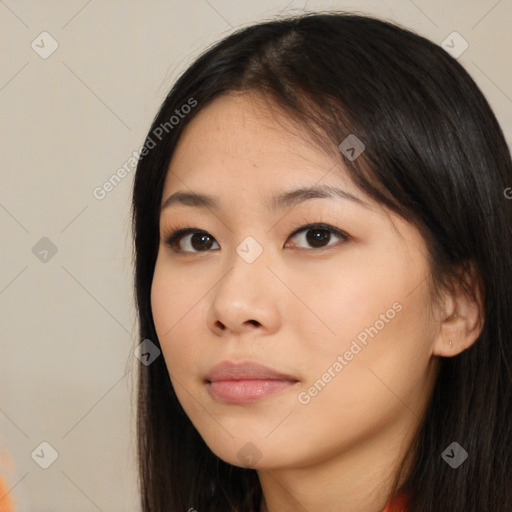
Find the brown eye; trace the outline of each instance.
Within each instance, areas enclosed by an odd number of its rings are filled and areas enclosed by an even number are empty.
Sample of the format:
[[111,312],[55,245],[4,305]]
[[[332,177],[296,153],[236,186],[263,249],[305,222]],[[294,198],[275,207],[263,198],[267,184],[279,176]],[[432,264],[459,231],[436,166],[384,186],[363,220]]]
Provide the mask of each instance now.
[[200,251],[207,250],[211,249],[213,237],[207,234],[203,233],[199,233],[197,234],[192,234],[190,241],[190,245],[196,250]]
[[324,229],[313,229],[313,230],[307,230],[306,241],[314,247],[322,247],[329,242],[331,235],[329,231]]
[[295,231],[290,237],[291,238],[297,237],[299,240],[308,245],[300,247],[302,249],[318,248],[322,249],[336,244],[334,243],[330,243],[333,235],[334,237],[343,241],[348,240],[348,235],[330,225],[322,224],[314,224],[312,225],[304,226]]
[[[288,239],[298,238],[300,243],[307,244],[302,246],[295,244],[291,244],[295,247],[302,249],[322,249],[335,245],[337,240],[344,242],[349,239],[349,235],[334,227],[327,224],[317,223],[300,227],[291,234]],[[207,252],[220,249],[220,248],[214,237],[208,233],[194,228],[183,228],[172,233],[169,237],[165,239],[165,243],[177,253],[192,253]],[[284,247],[289,247],[288,241]]]
[[196,230],[189,228],[176,231],[170,237],[166,239],[166,243],[177,252],[193,253],[196,252],[206,252],[212,249],[212,246],[215,240],[211,235],[205,232]]

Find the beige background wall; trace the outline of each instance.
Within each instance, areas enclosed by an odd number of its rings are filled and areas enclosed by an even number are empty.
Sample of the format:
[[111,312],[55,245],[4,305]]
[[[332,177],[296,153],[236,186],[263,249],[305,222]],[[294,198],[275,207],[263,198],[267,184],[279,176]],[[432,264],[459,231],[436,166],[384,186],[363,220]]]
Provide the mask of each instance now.
[[[207,45],[238,27],[279,13],[336,8],[376,14],[399,22],[440,44],[452,31],[458,31],[470,46],[459,58],[488,97],[507,135],[512,142],[511,0],[434,1],[428,0],[374,0],[358,1],[219,0],[161,1],[91,0],[55,1],[0,0],[1,65],[0,69],[1,153],[0,230],[2,235],[0,278],[0,449],[11,457],[11,467],[4,463],[2,472],[19,501],[19,511],[88,512],[138,511],[134,455],[134,381],[136,365],[129,357],[137,341],[132,296],[129,208],[133,171],[101,200],[92,195],[142,144],[151,120],[178,73]],[[52,462],[52,448],[59,456],[46,470],[39,465]],[[46,55],[57,42],[58,48],[50,56]]]

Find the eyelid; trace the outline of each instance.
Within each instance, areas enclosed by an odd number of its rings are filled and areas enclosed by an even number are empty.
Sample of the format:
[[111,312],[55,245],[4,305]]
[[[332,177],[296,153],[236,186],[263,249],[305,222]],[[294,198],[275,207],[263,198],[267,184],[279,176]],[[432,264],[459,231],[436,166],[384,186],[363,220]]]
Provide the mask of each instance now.
[[[164,235],[165,244],[174,249],[172,246],[180,239],[189,234],[196,234],[198,233],[212,236],[208,232],[204,230],[199,228],[190,227],[186,227],[175,230],[171,229],[170,234],[165,236]],[[189,254],[199,253],[202,251],[185,251],[175,250],[175,252]],[[211,252],[209,251],[203,251],[206,252]]]
[[321,222],[316,222],[312,223],[303,225],[296,229],[290,234],[288,238],[292,238],[297,234],[303,231],[314,229],[319,229],[326,230],[339,236],[348,239],[349,235],[340,229],[328,224]]
[[[169,235],[165,235],[164,238],[165,244],[177,253],[182,254],[196,254],[212,252],[213,248],[205,251],[187,251],[175,250],[172,246],[183,237],[190,234],[205,234],[211,236],[210,233],[200,228],[190,227],[185,227],[174,230],[172,228]],[[315,223],[304,224],[297,228],[288,235],[287,240],[294,237],[301,232],[315,229],[324,230],[341,238],[342,243],[351,239],[351,236],[342,230],[331,225],[321,222],[313,222]],[[297,248],[296,250],[320,252],[321,251],[326,251],[339,244],[338,242],[324,247],[316,248]],[[213,236],[211,237],[218,243]]]

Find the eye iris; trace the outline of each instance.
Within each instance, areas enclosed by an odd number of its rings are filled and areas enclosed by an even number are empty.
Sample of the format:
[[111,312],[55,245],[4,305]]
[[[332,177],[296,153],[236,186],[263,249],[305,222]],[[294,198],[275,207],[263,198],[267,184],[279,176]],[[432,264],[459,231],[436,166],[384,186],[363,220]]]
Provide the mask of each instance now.
[[[324,229],[309,229],[306,235],[307,240],[313,247],[317,247],[322,246],[323,242],[329,241],[330,235],[329,231]],[[310,233],[314,233],[314,235],[310,235]]]
[[192,247],[196,250],[206,250],[211,248],[212,241],[211,240],[209,235],[202,233],[204,234],[198,233],[200,234],[193,234],[191,238],[191,243]]

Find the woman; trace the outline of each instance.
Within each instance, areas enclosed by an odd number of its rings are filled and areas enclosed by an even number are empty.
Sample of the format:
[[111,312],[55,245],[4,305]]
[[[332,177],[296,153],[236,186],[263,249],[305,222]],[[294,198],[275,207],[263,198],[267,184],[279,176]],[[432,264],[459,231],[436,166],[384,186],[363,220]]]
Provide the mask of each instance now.
[[183,73],[166,98],[149,131],[136,172],[133,195],[136,301],[147,358],[139,373],[138,429],[142,511],[266,512],[308,510],[451,512],[512,511],[511,457],[512,269],[512,204],[503,194],[512,182],[511,158],[503,134],[486,100],[465,70],[440,47],[405,29],[371,17],[323,12],[263,23],[242,29],[210,48]]

